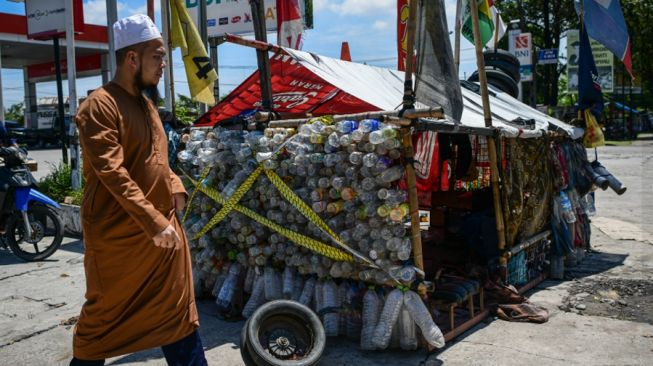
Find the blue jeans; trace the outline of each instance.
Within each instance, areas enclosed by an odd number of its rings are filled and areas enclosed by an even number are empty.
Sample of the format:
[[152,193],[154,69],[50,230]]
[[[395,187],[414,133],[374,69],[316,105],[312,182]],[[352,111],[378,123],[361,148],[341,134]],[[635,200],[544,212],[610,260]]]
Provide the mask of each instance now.
[[[196,331],[188,336],[176,342],[161,347],[168,365],[173,366],[207,366],[202,344],[198,331]],[[106,360],[81,360],[73,357],[70,363],[70,366],[103,366]]]

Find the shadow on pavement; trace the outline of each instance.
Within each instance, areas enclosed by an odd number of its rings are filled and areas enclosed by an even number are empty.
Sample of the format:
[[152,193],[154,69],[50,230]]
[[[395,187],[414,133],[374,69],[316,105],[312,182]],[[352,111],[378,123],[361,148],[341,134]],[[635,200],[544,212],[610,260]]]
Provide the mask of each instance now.
[[586,254],[584,260],[576,266],[572,267],[566,267],[565,274],[565,280],[579,279],[601,273],[622,265],[628,256],[627,254],[617,254],[605,252],[593,251]]
[[[244,326],[244,321],[230,322],[223,321],[217,318],[217,308],[213,300],[198,300],[197,304],[201,325],[199,329],[203,346],[206,353],[212,349],[226,344],[231,345],[233,349],[237,349],[240,342],[240,331],[242,326]],[[160,348],[154,348],[143,351],[127,355],[118,359],[112,360],[105,365],[117,365],[140,362],[145,362],[149,360],[160,360],[164,361],[164,355]]]
[[58,249],[60,250],[82,254],[84,253],[83,240],[79,239],[68,243],[62,244],[60,248]]

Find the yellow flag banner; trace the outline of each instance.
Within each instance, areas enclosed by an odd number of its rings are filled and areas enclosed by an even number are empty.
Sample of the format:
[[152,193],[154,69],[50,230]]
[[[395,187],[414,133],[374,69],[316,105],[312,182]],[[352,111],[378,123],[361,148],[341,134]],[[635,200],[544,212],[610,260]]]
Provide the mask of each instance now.
[[172,48],[180,47],[192,99],[199,102],[210,105],[215,105],[215,100],[213,93],[214,83],[218,78],[217,74],[211,63],[196,27],[190,17],[184,4],[184,0],[171,0],[171,32]]

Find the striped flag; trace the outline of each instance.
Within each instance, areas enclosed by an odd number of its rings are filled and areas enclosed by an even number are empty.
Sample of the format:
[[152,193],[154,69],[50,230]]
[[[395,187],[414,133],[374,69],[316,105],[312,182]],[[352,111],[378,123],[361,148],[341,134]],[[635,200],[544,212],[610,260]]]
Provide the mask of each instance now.
[[[623,13],[618,0],[575,0],[576,11],[581,15],[581,8],[583,13],[582,17],[589,36],[603,45],[622,61],[629,73],[633,76],[631,56],[631,42]],[[580,6],[580,1],[583,1],[583,7]]]
[[499,11],[494,4],[494,0],[487,0],[490,7],[491,17],[495,30],[489,41],[484,45],[488,48],[495,49],[497,48],[494,41],[495,37],[494,33],[498,33],[497,38],[497,42],[502,39],[506,32],[507,27],[502,18]]
[[[493,15],[489,5],[490,0],[476,0],[478,5],[478,12],[480,29],[481,43],[482,45],[486,45],[493,37],[495,28]],[[475,0],[462,0],[461,24],[462,24],[461,34],[474,45],[473,25],[470,2]]]
[[298,0],[276,0],[278,34],[278,46],[287,47],[295,49],[301,49],[301,45],[303,29],[303,23],[299,6]]

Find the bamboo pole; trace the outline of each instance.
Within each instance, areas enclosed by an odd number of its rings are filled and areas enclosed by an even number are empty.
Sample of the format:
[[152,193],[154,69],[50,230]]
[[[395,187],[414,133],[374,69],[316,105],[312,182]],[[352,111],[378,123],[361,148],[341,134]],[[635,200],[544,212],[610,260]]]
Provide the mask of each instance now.
[[171,32],[171,20],[172,14],[170,6],[171,5],[169,0],[164,0],[164,4],[161,4],[165,7],[165,11],[162,11],[162,18],[166,18],[163,21],[165,28],[165,33],[166,31],[168,36],[167,39],[168,43],[167,45],[167,49],[169,53],[167,56],[167,66],[169,69],[169,81],[171,109],[173,116],[176,116],[175,95],[174,81],[173,64],[173,48]]
[[415,32],[416,27],[417,1],[415,0],[408,0],[409,12],[409,17],[407,21],[407,27],[406,31],[407,35],[407,56],[405,68],[404,99],[404,109],[412,109],[414,104],[413,81],[414,61],[413,63],[414,54]]
[[257,49],[262,51],[283,52],[282,48],[276,45],[269,43],[256,40],[251,40],[245,39],[236,35],[230,34],[228,32],[225,36],[225,41],[227,42]]
[[417,268],[424,272],[424,268],[419,215],[419,207],[417,195],[415,170],[412,164],[414,156],[412,141],[412,135],[409,129],[405,128],[402,131],[402,142],[405,165],[408,196],[409,201],[411,228],[411,238],[413,258],[413,262]]
[[[261,95],[262,108],[268,111],[272,110],[272,91],[269,54],[267,50],[256,49]],[[267,34],[265,22],[265,13],[263,0],[250,0],[250,6],[252,13],[252,17],[254,25],[255,37],[256,40],[262,43],[267,43]]]
[[[492,118],[488,93],[487,79],[485,71],[485,65],[482,50],[478,12],[478,6],[476,1],[470,1],[476,54],[481,93],[485,122],[485,127],[492,127]],[[498,250],[503,251],[506,245],[505,238],[505,232],[499,182],[499,176],[496,146],[494,137],[487,136],[488,146],[488,151],[491,168],[491,178],[496,225],[498,240]],[[500,262],[500,266],[507,265],[507,258],[501,257]]]
[[[433,108],[415,109],[404,110],[403,116],[399,117],[400,111],[385,111],[371,112],[337,115],[332,116],[334,121],[371,119],[392,120],[393,117],[398,117],[402,124],[413,119],[420,118],[432,118],[441,119],[445,118],[443,112],[442,108],[438,107]],[[304,117],[306,118],[291,119],[274,121],[274,120],[269,123],[269,127],[295,127],[308,122],[314,117]],[[255,117],[257,121],[268,121],[271,116],[269,112],[257,112]]]
[[[410,127],[404,127],[401,131],[405,170],[409,203],[411,230],[411,240],[414,265],[424,273],[424,267],[420,227],[418,197],[417,199],[416,178],[413,163],[414,154],[412,143],[412,135]],[[407,55],[405,75],[403,107],[405,112],[414,108],[413,74],[414,66],[413,58],[416,28],[417,0],[408,0],[409,14],[407,29]],[[405,117],[405,114],[399,117]]]

